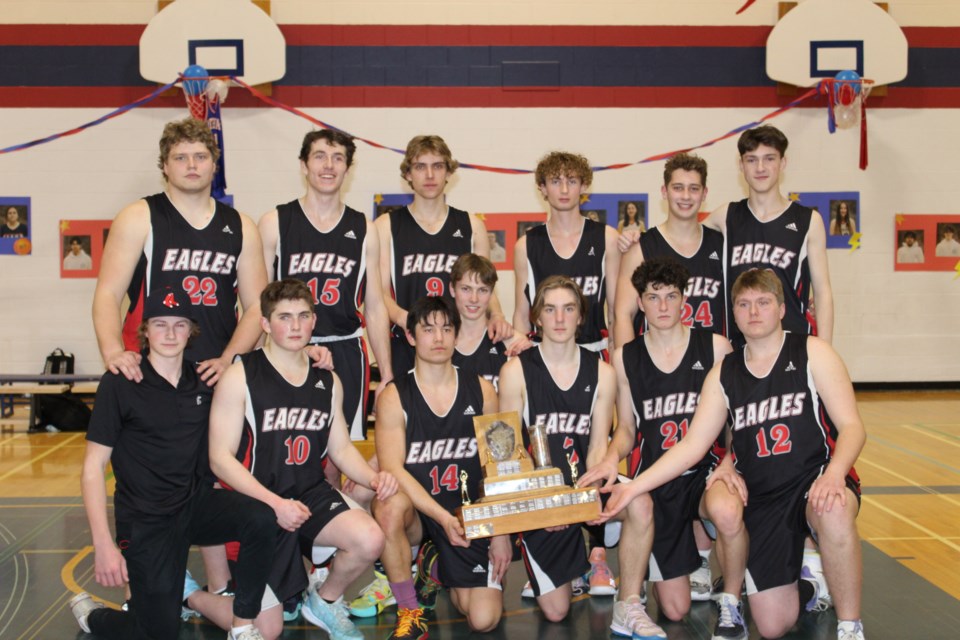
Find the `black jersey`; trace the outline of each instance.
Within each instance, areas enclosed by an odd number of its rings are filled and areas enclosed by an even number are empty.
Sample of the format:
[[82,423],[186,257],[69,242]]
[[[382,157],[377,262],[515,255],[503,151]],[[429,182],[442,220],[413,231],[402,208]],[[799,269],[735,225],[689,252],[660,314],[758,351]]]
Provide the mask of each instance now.
[[562,258],[556,253],[548,234],[547,225],[539,225],[530,229],[526,235],[528,280],[524,292],[532,308],[537,288],[542,281],[552,275],[564,275],[573,279],[580,287],[588,303],[587,316],[577,339],[578,344],[593,345],[605,338],[607,329],[604,311],[606,300],[605,248],[605,232],[606,226],[585,218],[579,245],[569,258]]
[[29,234],[27,225],[23,224],[18,225],[15,229],[9,227],[9,226],[5,224],[0,227],[0,237],[9,238],[27,238]]
[[733,431],[732,447],[736,468],[744,477],[752,500],[770,494],[817,469],[823,470],[829,462],[838,433],[816,390],[809,367],[806,335],[785,332],[784,342],[777,359],[765,377],[757,377],[748,370],[745,360],[745,349],[739,350],[723,359],[720,381],[725,396]]
[[482,474],[473,422],[474,416],[482,414],[484,401],[479,377],[457,371],[458,385],[456,397],[446,414],[441,416],[434,413],[424,398],[416,380],[416,372],[412,370],[394,379],[406,421],[406,456],[404,467],[424,488],[438,504],[452,513],[462,503],[460,487],[460,473],[466,471],[468,478],[468,490],[471,500],[479,499],[479,490]]
[[362,304],[366,279],[366,241],[367,225],[365,215],[346,206],[339,220],[328,232],[320,232],[308,219],[298,199],[277,207],[279,231],[275,265],[276,279],[297,278],[309,286],[313,294],[317,319],[313,334],[317,338],[355,337],[360,335],[363,324],[359,309]]
[[586,459],[589,446],[593,409],[597,398],[599,375],[599,355],[583,347],[579,348],[579,360],[577,377],[569,388],[563,389],[555,381],[544,361],[539,346],[523,351],[517,356],[521,363],[525,382],[526,396],[522,417],[525,424],[524,441],[529,446],[528,426],[541,424],[545,425],[552,464],[563,471],[566,483],[571,484],[571,476],[567,456],[576,464],[580,477],[586,472]]
[[[629,383],[634,407],[634,417],[636,428],[636,440],[627,460],[628,474],[632,479],[648,468],[685,436],[698,404],[704,380],[714,363],[713,333],[705,330],[691,329],[686,351],[677,367],[672,372],[664,372],[653,362],[644,339],[638,339],[624,345],[622,355],[624,370]],[[717,444],[695,467],[714,466],[718,461]]]
[[446,296],[452,299],[449,290],[449,274],[456,259],[473,250],[473,236],[469,213],[449,206],[446,219],[440,230],[433,234],[425,232],[406,206],[390,212],[391,236],[391,283],[394,299],[401,308],[409,309],[416,300],[425,296]]
[[481,339],[471,353],[462,352],[459,347],[454,350],[452,363],[463,372],[480,376],[491,382],[496,390],[499,390],[499,376],[500,370],[507,360],[506,352],[507,348],[503,340],[494,344],[485,330]]
[[324,468],[333,413],[332,409],[334,385],[331,371],[309,367],[305,382],[299,386],[292,385],[275,369],[262,349],[240,356],[245,370],[247,403],[244,430],[236,457],[262,485],[283,498],[296,498],[325,481]]
[[[645,260],[656,258],[672,258],[684,265],[691,274],[684,294],[688,299],[683,309],[681,320],[685,326],[708,330],[721,335],[726,335],[726,294],[723,270],[724,242],[723,234],[716,230],[701,226],[702,233],[700,246],[692,256],[688,257],[677,252],[664,237],[657,226],[641,235],[639,242]],[[642,310],[637,315],[637,325],[642,326]]]
[[[753,268],[770,269],[780,278],[784,290],[786,310],[782,323],[784,329],[800,334],[812,333],[812,326],[807,317],[808,302],[811,291],[811,283],[807,252],[807,243],[812,217],[812,210],[794,202],[777,218],[764,222],[757,220],[745,199],[738,202],[731,202],[727,209],[726,230],[727,249],[725,266],[728,300],[734,283],[740,274]],[[740,334],[732,318],[732,306],[731,302],[729,334],[739,338]]]
[[176,514],[188,503],[203,484],[212,485],[207,452],[209,414],[213,390],[202,381],[190,365],[183,366],[178,385],[174,387],[154,369],[147,357],[141,363],[143,379],[138,383],[107,371],[100,382],[86,440],[112,448],[111,461],[116,478],[115,507],[118,520],[135,520],[139,516],[162,516]]
[[221,356],[237,327],[237,263],[243,247],[243,232],[240,214],[234,209],[216,200],[214,215],[204,229],[194,228],[179,212],[164,192],[144,198],[150,210],[150,231],[128,289],[130,305],[123,329],[125,348],[137,352],[141,351],[136,333],[142,319],[143,304],[148,294],[159,287],[180,287],[189,295],[194,306],[193,315],[200,327],[200,335],[190,342],[184,355],[185,360],[197,362]]

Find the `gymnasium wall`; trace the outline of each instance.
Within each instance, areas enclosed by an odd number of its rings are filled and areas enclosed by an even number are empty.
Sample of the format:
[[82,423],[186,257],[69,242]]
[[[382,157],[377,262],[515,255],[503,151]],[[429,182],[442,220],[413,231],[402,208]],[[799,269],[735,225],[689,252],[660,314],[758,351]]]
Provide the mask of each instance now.
[[[480,165],[529,168],[549,149],[570,149],[585,154],[595,166],[629,163],[676,149],[699,145],[788,104],[763,73],[763,45],[777,14],[776,2],[759,0],[737,15],[746,0],[615,0],[569,3],[532,0],[504,2],[272,1],[270,10],[288,41],[288,77],[274,85],[273,97],[328,123],[389,147],[401,147],[418,132],[444,135],[459,160]],[[771,120],[791,138],[783,187],[785,191],[860,191],[862,248],[829,251],[836,310],[835,343],[856,381],[960,381],[956,344],[960,338],[960,280],[951,272],[893,272],[896,213],[956,214],[960,193],[960,70],[960,3],[916,0],[888,3],[911,43],[910,76],[883,98],[871,100],[869,115],[870,167],[860,172],[856,130],[828,134],[824,105],[810,101]],[[164,122],[187,115],[181,96],[163,98],[73,136],[0,157],[0,196],[30,196],[34,253],[28,257],[0,255],[0,373],[35,372],[53,346],[75,351],[80,372],[102,371],[89,315],[94,280],[60,280],[59,220],[109,218],[131,200],[162,189],[156,143]],[[156,7],[155,2],[0,0],[0,149],[74,128],[154,90],[138,75],[136,42]],[[297,157],[300,137],[313,125],[289,112],[270,108],[234,87],[223,111],[229,189],[239,209],[253,217],[302,193]],[[448,199],[456,206],[483,213],[544,211],[531,176],[460,170],[451,182]],[[347,204],[369,213],[376,193],[403,193],[398,154],[361,144],[345,190]],[[598,193],[649,192],[652,224],[662,219],[665,210],[659,195],[662,161],[597,173],[592,190]],[[701,149],[710,166],[708,210],[747,194],[737,168],[735,138]],[[508,311],[513,307],[512,273],[503,273],[498,292]],[[557,65],[551,82],[530,86],[545,76],[533,63]]]

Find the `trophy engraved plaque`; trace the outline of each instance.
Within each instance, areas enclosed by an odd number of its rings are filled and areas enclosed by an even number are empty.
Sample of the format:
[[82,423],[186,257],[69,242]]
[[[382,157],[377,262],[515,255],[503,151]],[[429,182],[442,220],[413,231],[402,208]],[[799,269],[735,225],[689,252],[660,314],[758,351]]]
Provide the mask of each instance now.
[[[516,411],[474,417],[474,424],[484,479],[481,488],[481,498],[472,503],[466,498],[456,512],[468,540],[588,521],[599,516],[602,507],[596,487],[579,488],[567,486],[561,470],[552,466],[545,425],[536,425],[529,430],[533,461],[523,446],[519,415]],[[460,475],[461,487],[466,487],[465,472]],[[568,455],[567,464],[575,468]]]

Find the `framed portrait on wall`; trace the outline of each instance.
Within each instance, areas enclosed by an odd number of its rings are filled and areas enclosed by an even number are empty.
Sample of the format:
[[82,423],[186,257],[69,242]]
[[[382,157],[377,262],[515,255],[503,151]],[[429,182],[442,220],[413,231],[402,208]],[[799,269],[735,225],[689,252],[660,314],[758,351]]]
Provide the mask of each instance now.
[[518,239],[534,226],[545,223],[547,213],[541,212],[534,213],[493,213],[479,214],[486,227],[491,248],[491,260],[497,269],[510,270],[514,268],[513,261],[514,247]]
[[26,197],[0,197],[0,211],[2,215],[0,219],[0,254],[29,255],[32,251],[32,238],[31,234],[32,228],[30,198]]
[[61,278],[65,279],[80,278],[96,278],[98,274],[100,263],[112,220],[60,220],[60,250],[59,257]]
[[604,194],[590,193],[580,207],[581,214],[587,217],[607,224],[615,228],[619,231],[634,229],[644,231],[649,228],[648,194]]
[[826,233],[826,244],[828,249],[857,249],[862,241],[860,233],[861,219],[859,192],[850,192],[790,192],[789,197],[803,205],[813,209],[822,217]]
[[960,261],[960,215],[938,214],[896,214],[895,219],[895,246],[893,250],[895,271],[954,271]]

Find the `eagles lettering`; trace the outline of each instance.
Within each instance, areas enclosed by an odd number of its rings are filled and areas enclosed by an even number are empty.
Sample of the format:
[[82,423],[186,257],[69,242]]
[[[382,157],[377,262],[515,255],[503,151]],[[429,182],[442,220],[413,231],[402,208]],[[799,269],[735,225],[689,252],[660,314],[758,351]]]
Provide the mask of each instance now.
[[229,275],[233,273],[236,260],[236,256],[221,252],[216,252],[207,250],[178,248],[171,248],[166,250],[161,269],[165,271],[189,271]]
[[767,264],[784,269],[789,268],[797,253],[783,248],[764,243],[748,244],[734,246],[732,250],[731,266],[737,266],[759,264]]
[[283,407],[264,410],[261,422],[263,433],[275,431],[319,431],[325,428],[329,422],[330,414],[321,410],[297,407]]
[[803,406],[807,396],[807,392],[789,393],[765,399],[759,402],[753,402],[734,409],[734,431],[758,425],[770,420],[780,420],[799,415],[803,412]]

